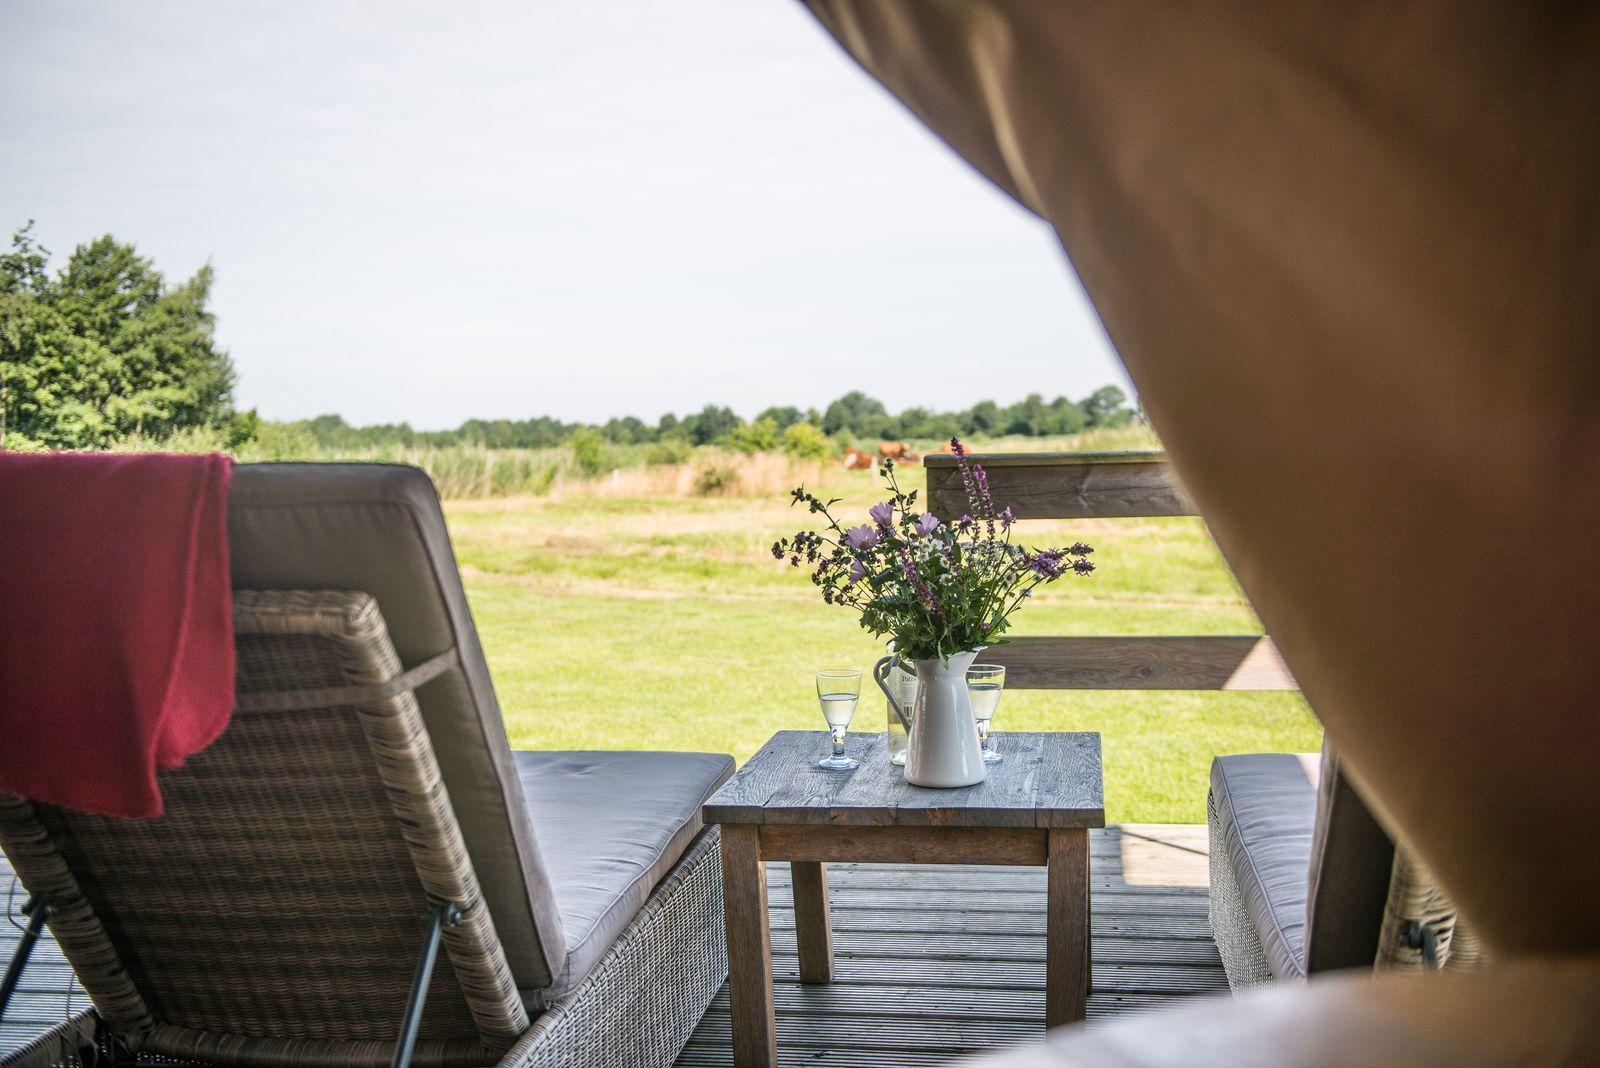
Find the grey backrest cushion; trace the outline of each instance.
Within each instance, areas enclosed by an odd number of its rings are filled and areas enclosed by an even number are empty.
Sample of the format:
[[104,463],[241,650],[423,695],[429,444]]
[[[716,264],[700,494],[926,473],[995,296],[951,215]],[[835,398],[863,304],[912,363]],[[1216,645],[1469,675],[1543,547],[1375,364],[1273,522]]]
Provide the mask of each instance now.
[[456,646],[460,664],[419,689],[416,694],[482,890],[519,989],[545,988],[564,967],[564,936],[529,818],[485,660],[470,616],[435,489],[423,471],[397,464],[240,464],[235,470],[228,514],[233,578],[235,588],[356,590],[376,598],[401,661],[407,668]]
[[1317,811],[1310,859],[1305,934],[1305,961],[1307,974],[1342,968],[1372,968],[1376,957],[1394,860],[1394,845],[1341,769],[1337,755],[1325,738],[1318,787]]

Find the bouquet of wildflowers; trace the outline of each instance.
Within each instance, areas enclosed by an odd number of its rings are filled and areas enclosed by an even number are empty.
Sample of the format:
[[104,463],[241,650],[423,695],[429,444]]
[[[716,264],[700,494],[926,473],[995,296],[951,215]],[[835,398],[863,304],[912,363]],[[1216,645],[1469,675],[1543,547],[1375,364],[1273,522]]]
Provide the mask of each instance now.
[[1085,576],[1095,570],[1088,558],[1093,548],[1080,542],[1063,549],[1031,549],[1012,542],[1012,509],[995,510],[982,466],[970,462],[959,439],[951,440],[969,503],[969,512],[951,524],[916,509],[917,491],[905,492],[898,485],[892,459],[880,467],[891,494],[869,510],[869,522],[847,528],[831,512],[838,499],[824,501],[801,487],[792,491],[793,502],[822,517],[827,527],[820,531],[801,531],[772,545],[772,556],[798,567],[806,564],[826,603],[845,605],[860,611],[862,627],[881,638],[893,637],[898,655],[906,660],[945,659],[956,653],[1002,644],[1013,611],[1039,586],[1069,574]]

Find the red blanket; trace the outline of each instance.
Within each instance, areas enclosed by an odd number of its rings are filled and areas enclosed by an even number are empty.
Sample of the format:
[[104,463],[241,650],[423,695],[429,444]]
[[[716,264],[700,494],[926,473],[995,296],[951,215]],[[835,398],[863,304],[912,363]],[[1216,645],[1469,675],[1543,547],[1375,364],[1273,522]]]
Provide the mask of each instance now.
[[234,654],[227,532],[227,495],[233,467],[225,456],[0,453],[0,789],[73,809],[125,817],[154,817],[163,811],[156,770],[175,767],[216,740],[228,724],[234,698]]

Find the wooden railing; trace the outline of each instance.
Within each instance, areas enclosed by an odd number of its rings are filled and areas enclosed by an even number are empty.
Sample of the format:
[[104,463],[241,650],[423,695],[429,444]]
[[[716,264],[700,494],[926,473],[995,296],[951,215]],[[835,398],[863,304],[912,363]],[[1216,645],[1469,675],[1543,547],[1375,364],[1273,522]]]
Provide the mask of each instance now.
[[[1006,665],[1008,687],[1040,689],[1249,690],[1295,690],[1299,688],[1270,638],[1262,635],[1224,636],[1209,635],[1145,637],[1021,637],[985,653],[984,660]],[[983,467],[997,508],[1010,507],[1018,519],[1136,518],[1195,515],[1163,453],[1155,452],[975,454],[970,459]],[[925,457],[928,509],[943,520],[953,520],[969,510],[964,484],[953,455],[933,454]]]

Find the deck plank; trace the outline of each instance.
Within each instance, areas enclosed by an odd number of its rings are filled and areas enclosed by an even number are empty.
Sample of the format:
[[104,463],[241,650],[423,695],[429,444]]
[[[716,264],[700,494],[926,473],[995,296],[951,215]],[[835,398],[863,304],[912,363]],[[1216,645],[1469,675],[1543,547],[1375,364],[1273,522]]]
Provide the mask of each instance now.
[[[838,864],[828,866],[835,954],[834,981],[826,985],[800,984],[789,865],[768,865],[779,1064],[873,1068],[943,1064],[976,1051],[1038,1040],[1043,1034],[1045,959],[1045,871],[1037,868],[893,866]],[[1204,827],[1139,825],[1090,831],[1093,985],[1087,1004],[1088,1025],[1190,998],[1226,995],[1226,983],[1206,919],[1206,836]],[[0,1031],[0,1057],[88,1003],[55,944],[42,942]],[[680,1068],[722,1068],[732,1063],[728,995],[724,985],[677,1062]],[[0,900],[15,918],[24,898],[0,856]],[[8,960],[20,932],[11,922],[0,922],[0,963]]]

